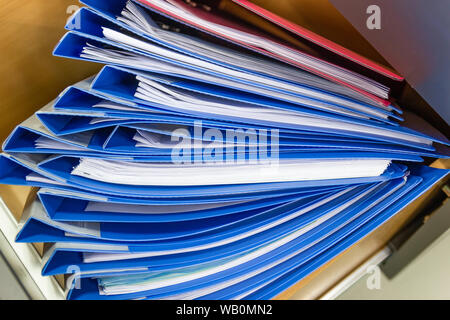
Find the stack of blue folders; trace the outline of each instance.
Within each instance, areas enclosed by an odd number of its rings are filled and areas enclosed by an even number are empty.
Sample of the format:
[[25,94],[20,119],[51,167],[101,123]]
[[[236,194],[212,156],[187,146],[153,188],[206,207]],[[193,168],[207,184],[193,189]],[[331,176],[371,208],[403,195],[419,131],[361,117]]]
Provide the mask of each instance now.
[[107,64],[98,75],[67,88],[60,96],[17,127],[4,144],[0,162],[0,183],[40,187],[36,199],[25,211],[17,241],[51,243],[44,257],[43,275],[67,274],[67,299],[268,299],[276,296],[357,242],[388,220],[445,176],[449,171],[422,166],[423,157],[446,158],[449,141],[437,134],[424,135],[401,124],[405,114],[395,105],[383,106],[372,103],[348,88],[292,66],[261,56],[209,41],[171,26],[169,17],[133,1],[84,0],[90,8],[81,8],[67,23],[69,31],[55,48],[55,55]]

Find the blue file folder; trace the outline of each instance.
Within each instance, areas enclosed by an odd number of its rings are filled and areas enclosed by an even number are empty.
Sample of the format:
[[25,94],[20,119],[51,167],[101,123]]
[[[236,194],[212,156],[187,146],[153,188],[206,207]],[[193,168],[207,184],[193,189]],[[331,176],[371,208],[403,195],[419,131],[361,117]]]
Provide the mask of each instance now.
[[[307,246],[299,254],[295,254],[287,260],[276,266],[237,283],[206,295],[202,295],[196,298],[203,299],[231,299],[241,295],[252,297],[256,297],[255,291],[261,294],[266,290],[265,294],[272,294],[263,298],[272,297],[288,287],[287,282],[280,286],[274,284],[278,278],[291,279],[290,285],[295,281],[292,275],[297,275],[297,282],[300,276],[304,276],[346,248],[384,222],[413,199],[418,197],[448,172],[443,170],[417,168],[414,173],[419,176],[411,175],[405,184],[360,215],[356,214],[351,220],[345,214],[335,218],[335,222],[342,221],[339,229],[312,246]],[[87,285],[85,290],[71,290],[70,298],[121,299],[125,298],[130,299],[140,297],[157,298],[178,296],[184,292],[207,288],[217,282],[220,276],[213,275],[208,278],[202,278],[198,281],[192,281],[166,287],[121,295],[99,295],[97,287]],[[325,222],[316,232],[310,232],[320,238],[328,230]],[[228,278],[224,272],[222,280],[236,277],[237,273],[228,273]],[[268,263],[262,258],[251,263]],[[83,279],[82,284],[89,284],[91,280]],[[307,238],[305,235],[302,239],[305,247]],[[134,278],[140,278],[146,274],[137,274]],[[250,270],[255,270],[255,264],[250,266]],[[286,256],[286,250],[278,257]],[[332,226],[332,221],[328,221],[330,226],[328,228]],[[243,274],[250,271],[241,270]],[[299,251],[300,246],[294,247]],[[335,250],[336,245],[340,250]],[[133,283],[132,277],[129,283]],[[265,289],[260,289],[261,285]]]
[[[222,246],[214,249],[214,255],[211,251],[206,257],[211,257],[227,249],[223,252],[230,252],[231,248],[241,247],[241,249],[254,247],[257,243],[261,244],[261,240],[266,241],[272,241],[276,237],[282,236],[297,229],[292,229],[295,221],[292,221],[283,225],[276,226],[271,230],[253,236],[248,238],[244,241],[238,241],[224,247]],[[136,260],[137,265],[134,265],[132,260],[95,263],[80,264],[82,270],[93,270],[90,268],[97,268],[102,267],[106,269],[110,269],[116,264],[119,269],[125,263],[130,266],[139,267],[144,267],[146,263],[153,261],[151,266],[156,267],[156,262],[155,257],[151,257],[151,253],[148,259],[141,258]],[[327,209],[325,210],[314,209],[300,216],[296,219],[304,222],[300,225],[306,225],[314,221],[339,207],[339,206],[336,200],[333,205],[332,202],[326,205]],[[400,181],[395,181],[383,188],[379,188],[375,194],[381,194],[381,190],[386,191],[385,187],[391,188],[396,185],[398,186],[403,183]],[[188,253],[181,255],[178,260],[186,262],[189,255]],[[145,252],[140,251],[145,247],[149,248],[145,246],[138,252],[134,249],[133,249],[137,254],[142,253],[145,257]],[[78,254],[67,253],[75,258]],[[198,251],[195,255],[196,258],[200,257]],[[52,268],[55,268],[56,264],[52,262]],[[55,257],[59,255],[54,252]],[[187,248],[185,243],[183,248]],[[170,248],[174,248],[173,244]],[[76,263],[79,264],[80,260]],[[179,260],[183,257],[183,260]]]
[[[282,89],[267,85],[262,82],[254,82],[250,81],[244,76],[243,78],[231,77],[219,72],[215,72],[189,63],[184,63],[180,60],[169,59],[160,55],[152,54],[147,51],[121,43],[113,42],[103,37],[102,27],[106,27],[113,30],[120,31],[123,27],[135,33],[135,29],[131,29],[116,19],[108,19],[89,9],[82,8],[73,16],[71,21],[67,24],[67,28],[74,34],[88,38],[90,43],[96,45],[107,44],[164,62],[174,64],[189,69],[200,72],[207,72],[216,77],[230,79],[247,84],[285,93],[290,93]],[[76,52],[66,47],[73,45],[73,41],[72,37],[68,36],[63,38],[60,44],[55,50],[54,54],[74,58],[80,58],[76,54]],[[198,53],[188,52],[180,46],[169,45],[169,52],[181,54],[195,58],[198,58]],[[206,59],[203,55],[200,60],[207,61],[216,65],[220,65],[226,68],[238,70],[246,74],[252,74],[254,72],[240,68],[236,68],[229,64],[224,65],[221,61]],[[353,101],[366,109],[378,110],[382,113],[401,120],[401,118],[394,113],[366,104],[361,104],[361,102]],[[304,95],[296,95],[303,98],[305,104],[309,104],[312,107],[318,105],[313,100],[317,100]],[[147,36],[142,33],[138,33],[139,36],[144,37],[147,41],[154,42],[156,38]],[[307,87],[308,90],[314,90],[330,97],[330,94],[320,89]],[[287,84],[305,87],[299,83],[294,83],[282,79],[278,79]],[[329,104],[344,109],[348,109],[347,107],[334,103]],[[258,76],[264,76],[268,82],[273,77],[260,74]],[[387,121],[386,119],[374,116],[377,119],[381,121]],[[340,99],[348,100],[350,99],[341,95]],[[160,40],[156,42],[159,46],[163,43]],[[167,48],[167,41],[163,45]],[[360,111],[355,112],[360,114]],[[76,45],[80,44],[78,41]]]

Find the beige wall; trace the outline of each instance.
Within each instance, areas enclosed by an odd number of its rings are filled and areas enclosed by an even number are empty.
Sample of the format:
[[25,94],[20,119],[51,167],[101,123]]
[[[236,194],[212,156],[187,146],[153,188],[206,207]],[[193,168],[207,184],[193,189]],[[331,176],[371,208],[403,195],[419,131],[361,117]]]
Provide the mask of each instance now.
[[52,51],[54,47],[65,32],[64,27],[66,19],[70,16],[66,13],[69,6],[80,4],[75,0],[29,0],[25,1],[13,0],[2,0],[0,7],[0,112],[0,138],[2,142],[14,127],[35,111],[56,97],[65,87],[94,73],[100,66],[92,63],[64,59],[52,56]]

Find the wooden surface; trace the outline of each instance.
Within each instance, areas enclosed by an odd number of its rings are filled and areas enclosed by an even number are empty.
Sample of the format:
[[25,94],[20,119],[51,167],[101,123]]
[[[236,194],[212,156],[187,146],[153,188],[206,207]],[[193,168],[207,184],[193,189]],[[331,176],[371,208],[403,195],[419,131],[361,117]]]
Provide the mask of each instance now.
[[37,0],[20,1],[16,0],[9,0],[1,2],[0,11],[0,41],[2,50],[0,50],[0,141],[3,141],[13,128],[27,117],[56,97],[64,88],[95,73],[100,67],[96,64],[53,57],[52,52],[54,47],[65,32],[64,27],[66,20],[70,15],[66,13],[70,5],[77,5],[78,1],[70,0],[53,0],[49,1]]
[[3,200],[17,221],[19,221],[24,209],[29,195],[32,188],[31,187],[21,186],[4,185],[0,184],[0,196]]

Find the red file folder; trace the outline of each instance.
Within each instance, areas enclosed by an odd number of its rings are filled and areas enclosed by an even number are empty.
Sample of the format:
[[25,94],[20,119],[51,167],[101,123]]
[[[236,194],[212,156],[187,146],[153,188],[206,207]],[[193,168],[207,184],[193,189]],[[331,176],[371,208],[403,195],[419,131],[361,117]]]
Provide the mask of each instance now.
[[404,78],[385,67],[378,64],[373,61],[358,54],[311,31],[285,19],[265,9],[260,7],[249,1],[245,0],[231,0],[234,2],[244,7],[249,10],[291,32],[300,37],[310,41],[337,54],[376,72],[397,81],[402,81]]
[[[232,0],[236,3],[275,24],[291,32],[297,36],[312,42],[321,47],[359,65],[387,78],[396,82],[404,80],[402,77],[382,66],[312,32],[280,17],[246,0]],[[287,57],[241,41],[240,40],[209,27],[196,22],[190,19],[169,11],[159,6],[151,0],[137,0],[152,10],[207,33],[254,51],[273,58],[283,62],[288,63],[332,81],[348,87],[378,104],[386,106],[392,104],[389,100],[380,97],[363,89],[329,74],[293,60]],[[293,51],[301,52],[319,61],[327,63],[332,66],[338,65],[331,61],[327,61],[297,49],[289,45],[260,32],[255,28],[249,28],[224,17],[216,10],[206,10],[200,5],[193,6],[181,0],[168,0],[167,2],[173,4],[195,16],[207,21],[264,38],[279,43]]]

